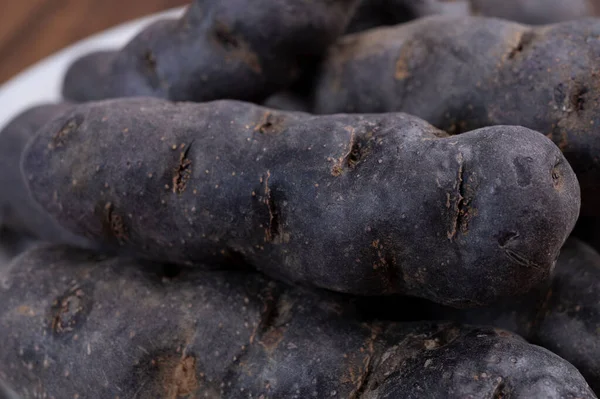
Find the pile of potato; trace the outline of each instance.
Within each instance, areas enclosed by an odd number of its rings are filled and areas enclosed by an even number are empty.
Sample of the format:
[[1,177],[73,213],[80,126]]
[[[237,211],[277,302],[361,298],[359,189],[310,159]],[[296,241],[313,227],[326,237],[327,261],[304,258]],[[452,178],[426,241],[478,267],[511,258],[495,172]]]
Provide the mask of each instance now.
[[64,103],[40,105],[17,116],[0,134],[0,371],[0,395],[12,398],[357,398],[595,398],[600,389],[600,253],[600,183],[600,20],[592,18],[600,9],[592,0],[490,0],[195,0],[180,19],[159,21],[146,28],[121,50],[88,54],[72,64],[63,82]]

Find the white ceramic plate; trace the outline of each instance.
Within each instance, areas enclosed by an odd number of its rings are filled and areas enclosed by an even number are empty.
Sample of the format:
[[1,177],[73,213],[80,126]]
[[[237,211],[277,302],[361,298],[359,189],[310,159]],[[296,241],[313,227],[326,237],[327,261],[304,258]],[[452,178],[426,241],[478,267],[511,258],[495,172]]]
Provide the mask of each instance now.
[[117,49],[123,46],[140,31],[150,23],[162,18],[177,18],[183,14],[185,7],[181,7],[134,20],[102,32],[74,44],[30,67],[0,87],[0,130],[15,116],[25,109],[41,103],[61,101],[61,88],[64,75],[69,65],[77,58],[92,51]]

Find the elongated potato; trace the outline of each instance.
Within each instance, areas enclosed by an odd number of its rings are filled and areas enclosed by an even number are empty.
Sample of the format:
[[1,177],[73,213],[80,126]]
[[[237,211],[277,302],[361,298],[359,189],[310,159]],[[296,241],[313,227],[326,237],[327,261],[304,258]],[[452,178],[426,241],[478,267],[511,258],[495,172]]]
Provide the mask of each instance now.
[[23,167],[34,197],[65,227],[98,243],[149,259],[188,264],[200,262],[222,263],[240,257],[273,277],[356,294],[407,293],[458,306],[484,304],[500,297],[525,291],[547,277],[563,243],[575,223],[579,208],[579,190],[576,178],[556,146],[540,134],[521,127],[493,127],[451,138],[417,118],[402,114],[312,116],[307,114],[282,112],[231,100],[200,104],[175,104],[155,99],[114,100],[77,106],[42,128],[25,153]]
[[600,215],[600,162],[597,155],[600,151],[598,100],[600,96],[600,87],[595,78],[600,52],[600,42],[594,38],[600,34],[600,20],[588,19],[535,28],[499,20],[473,17],[468,18],[431,17],[416,22],[345,37],[334,46],[323,64],[315,90],[314,111],[318,113],[403,111],[422,118],[436,126],[454,134],[486,126],[508,124],[522,125],[547,135],[561,148],[577,174],[582,188],[583,216]]
[[355,7],[356,0],[261,0],[248,6],[247,0],[194,0],[181,20],[165,20],[154,23],[139,34],[120,51],[105,51],[89,54],[76,61],[69,69],[64,80],[63,94],[65,98],[78,102],[130,96],[152,96],[179,101],[206,101],[225,98],[253,101],[261,101],[271,94],[288,86],[298,77],[305,62],[322,55],[327,48],[343,31]]
[[34,107],[23,112],[12,120],[0,133],[0,188],[0,226],[13,231],[16,234],[26,234],[47,241],[58,243],[70,243],[75,245],[84,246],[88,245],[83,238],[77,237],[59,226],[54,219],[32,199],[22,176],[20,166],[22,153],[27,143],[38,129],[57,115],[68,110],[70,106],[66,104],[48,104]]
[[19,258],[0,278],[0,326],[3,338],[0,342],[0,374],[24,399],[41,397],[56,398],[203,398],[414,398],[423,396],[449,398],[542,397],[596,398],[574,366],[546,350],[529,344],[517,336],[492,328],[461,326],[450,323],[360,323],[355,320],[351,301],[267,281],[257,274],[184,270],[177,276],[163,279],[148,268],[124,259],[98,259],[97,255],[54,247],[38,249]]

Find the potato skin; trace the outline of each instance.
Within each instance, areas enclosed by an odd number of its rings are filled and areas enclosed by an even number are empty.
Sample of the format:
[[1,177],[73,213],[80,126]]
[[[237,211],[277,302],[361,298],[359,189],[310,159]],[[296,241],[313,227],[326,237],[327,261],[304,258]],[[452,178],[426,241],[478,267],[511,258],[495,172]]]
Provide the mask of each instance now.
[[0,324],[4,339],[0,341],[0,379],[6,380],[24,399],[43,396],[61,398],[78,396],[92,398],[132,397],[143,398],[220,398],[296,398],[319,397],[364,398],[418,398],[425,391],[435,398],[493,397],[494,392],[513,397],[544,397],[595,398],[590,389],[574,367],[549,351],[529,344],[517,336],[493,328],[462,326],[450,323],[360,323],[355,321],[352,303],[330,294],[289,287],[267,280],[259,275],[236,272],[209,272],[188,268],[171,278],[161,278],[157,271],[123,258],[102,259],[92,253],[57,247],[44,247],[25,253],[0,275]]
[[353,33],[384,25],[393,25],[432,15],[461,16],[475,15],[480,16],[495,17],[526,24],[540,25],[560,22],[594,15],[598,15],[598,9],[599,3],[595,0],[454,0],[450,1],[440,0],[362,0],[347,29],[347,33]]
[[[511,331],[522,336],[530,342],[548,349],[572,363],[579,370],[596,393],[600,392],[600,345],[597,338],[600,321],[600,254],[583,242],[571,237],[563,247],[551,280],[542,284],[526,295],[507,299],[496,306],[477,309],[459,310],[437,305],[427,301],[404,298],[379,298],[363,299],[356,305],[359,310],[360,319],[369,322],[375,319],[400,321],[421,320],[449,320],[460,323],[490,325]],[[397,311],[398,307],[412,309],[412,314],[399,316]]]
[[180,20],[161,20],[145,29],[120,51],[92,53],[77,60],[69,69],[64,80],[63,94],[65,98],[77,102],[132,96],[151,96],[180,101],[207,101],[225,98],[259,102],[277,91],[287,87],[297,79],[305,61],[322,55],[328,46],[342,33],[355,7],[356,0],[296,0],[258,1],[249,8],[246,0],[195,0]]
[[417,118],[402,114],[315,116],[277,111],[241,102],[222,101],[200,104],[174,104],[155,99],[117,99],[80,105],[45,126],[27,148],[23,166],[32,194],[65,228],[106,246],[153,260],[189,264],[204,262],[221,264],[232,258],[241,258],[275,278],[356,294],[412,294],[455,306],[485,304],[499,297],[525,291],[548,276],[560,249],[574,225],[579,209],[579,187],[571,168],[551,141],[537,133],[520,127],[492,127],[451,138]]
[[70,104],[44,104],[29,109],[16,116],[0,133],[0,187],[0,227],[12,231],[11,235],[26,235],[46,241],[57,243],[68,243],[79,246],[88,246],[89,244],[82,238],[74,235],[60,226],[51,216],[32,199],[22,176],[20,166],[22,153],[27,143],[42,126],[56,116],[70,109]]
[[443,0],[361,0],[354,15],[346,29],[346,33],[354,33],[381,26],[394,25],[407,22],[415,19],[438,14],[458,16],[465,15],[469,15],[471,11],[471,1],[467,0],[456,0],[448,2]]
[[600,163],[596,155],[600,150],[600,137],[597,133],[600,117],[597,111],[600,88],[593,79],[599,59],[600,42],[590,39],[600,32],[600,22],[592,18],[535,28],[495,19],[473,17],[455,18],[438,16],[395,27],[378,29],[343,38],[331,50],[319,74],[315,88],[313,111],[317,113],[402,111],[417,116],[450,133],[458,133],[486,126],[509,124],[524,126],[547,135],[561,148],[577,174],[582,188],[583,216],[600,215],[600,185],[596,184],[600,176]]
[[[598,326],[600,322],[600,254],[584,243],[571,237],[562,249],[551,284],[547,287],[542,287],[535,293],[522,300],[515,300],[503,307],[486,311],[470,311],[453,318],[465,322],[490,324],[517,332],[535,344],[540,345],[566,359],[578,368],[595,392],[600,392],[600,344],[598,340]],[[438,314],[445,313],[445,310],[438,310]]]

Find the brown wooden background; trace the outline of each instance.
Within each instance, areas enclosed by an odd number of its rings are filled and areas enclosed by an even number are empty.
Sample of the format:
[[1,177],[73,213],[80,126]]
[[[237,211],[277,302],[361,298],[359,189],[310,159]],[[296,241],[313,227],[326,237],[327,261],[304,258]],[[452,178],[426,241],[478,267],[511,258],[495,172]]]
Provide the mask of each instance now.
[[25,68],[60,49],[89,35],[134,18],[170,8],[187,4],[191,0],[0,0],[0,84],[4,82]]

